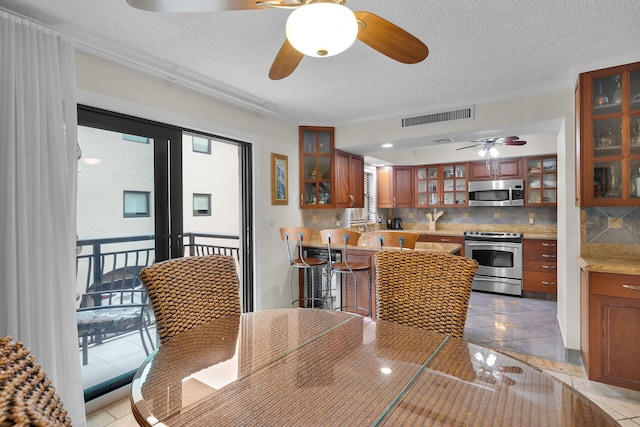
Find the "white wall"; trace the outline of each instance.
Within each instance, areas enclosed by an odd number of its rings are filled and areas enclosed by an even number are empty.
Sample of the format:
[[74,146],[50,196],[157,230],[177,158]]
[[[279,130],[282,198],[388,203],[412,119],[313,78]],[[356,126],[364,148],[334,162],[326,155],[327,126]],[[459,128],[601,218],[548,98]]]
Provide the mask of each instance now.
[[[226,136],[253,143],[254,150],[255,196],[256,309],[283,307],[289,306],[289,289],[286,282],[288,263],[277,229],[282,226],[301,223],[300,211],[292,196],[288,206],[271,206],[270,201],[270,152],[289,156],[289,175],[290,195],[299,194],[298,173],[298,132],[297,125],[233,106],[203,94],[83,52],[76,52],[76,71],[79,103],[206,132]],[[270,218],[268,227],[264,218]]]
[[[211,97],[79,51],[76,58],[79,102],[85,104],[247,141],[254,143],[256,235],[256,308],[288,307],[289,293],[286,278],[288,266],[278,230],[282,226],[302,223],[301,213],[295,201],[299,193],[298,172],[298,130],[296,125],[224,103]],[[340,126],[336,128],[336,148],[347,149],[369,145],[372,153],[383,142],[410,138],[429,141],[441,135],[463,132],[494,131],[494,135],[515,132],[530,141],[525,147],[504,147],[503,157],[557,152],[562,169],[558,178],[559,185],[565,188],[558,203],[559,260],[567,265],[559,268],[559,302],[558,315],[566,346],[579,348],[579,300],[575,297],[577,282],[574,261],[579,249],[578,210],[573,204],[573,128],[566,123],[573,118],[573,92],[558,91],[550,93],[477,105],[475,120],[445,123],[431,126],[400,127],[400,118]],[[289,206],[270,206],[270,156],[272,152],[289,156]],[[473,152],[463,155],[452,147],[450,153],[441,154],[438,147],[382,153],[396,163],[415,164],[435,163],[452,160],[448,156],[465,161],[473,159]]]

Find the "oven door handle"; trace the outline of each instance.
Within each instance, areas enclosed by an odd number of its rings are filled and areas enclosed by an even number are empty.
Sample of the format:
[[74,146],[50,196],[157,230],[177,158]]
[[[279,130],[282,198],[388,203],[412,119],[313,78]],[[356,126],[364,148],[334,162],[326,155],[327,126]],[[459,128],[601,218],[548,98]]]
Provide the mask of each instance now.
[[465,245],[469,247],[481,247],[479,246],[486,247],[491,249],[510,248],[515,248],[517,249],[522,247],[522,243],[505,242],[485,241],[465,240]]

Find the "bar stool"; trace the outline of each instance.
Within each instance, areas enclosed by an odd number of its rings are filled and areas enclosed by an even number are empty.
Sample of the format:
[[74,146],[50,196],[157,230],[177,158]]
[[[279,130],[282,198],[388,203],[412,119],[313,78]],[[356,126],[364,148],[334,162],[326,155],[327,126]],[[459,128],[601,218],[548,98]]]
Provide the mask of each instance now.
[[[314,275],[310,269],[321,267],[327,267],[328,260],[317,258],[303,257],[303,243],[311,240],[313,230],[305,227],[281,227],[280,232],[281,238],[285,243],[288,258],[290,263],[289,280],[291,295],[291,304],[297,303],[302,307],[323,308],[325,304],[321,280],[321,289],[320,296],[316,295]],[[305,279],[302,298],[300,298],[300,285],[298,291],[298,298],[295,298],[293,284],[293,272],[303,270]],[[297,258],[293,258],[290,246],[290,242],[297,242],[298,250]],[[306,280],[308,272],[311,273],[311,291],[309,296],[306,287]]]
[[409,233],[394,231],[374,231],[369,234],[379,241],[380,247],[379,251],[383,251],[383,247],[391,247],[400,248],[400,250],[407,249],[415,249],[418,236],[416,233]]
[[[357,314],[359,310],[366,312],[365,316],[370,316],[371,312],[371,286],[370,265],[363,262],[349,262],[346,255],[347,245],[357,246],[361,233],[345,229],[326,229],[320,231],[321,240],[323,244],[327,244],[329,255],[328,267],[329,269],[329,301],[333,298],[330,284],[334,274],[341,274],[341,301],[340,306],[335,309],[340,310],[351,308],[354,309]],[[358,305],[358,293],[357,272],[366,272],[368,279],[367,308]],[[354,286],[354,305],[348,305],[342,306],[342,300],[347,304],[346,289],[346,281],[344,280],[348,274],[353,274]],[[342,262],[331,262],[331,246],[332,242],[337,243],[342,242],[343,245]]]

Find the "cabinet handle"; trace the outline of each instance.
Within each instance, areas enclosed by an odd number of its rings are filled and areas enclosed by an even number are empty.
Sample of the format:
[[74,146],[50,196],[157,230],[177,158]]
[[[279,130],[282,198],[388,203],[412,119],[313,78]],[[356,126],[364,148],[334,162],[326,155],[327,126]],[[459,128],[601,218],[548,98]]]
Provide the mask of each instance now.
[[450,242],[450,239],[446,238],[441,238],[440,241],[443,242]]
[[544,285],[549,285],[549,286],[557,284],[554,282],[542,281],[541,284]]
[[349,195],[350,199],[350,205],[353,206],[354,204],[354,202],[355,200],[353,195]]
[[300,205],[302,208],[303,204],[303,194],[301,194],[300,197]]
[[396,203],[396,199],[397,198],[393,197],[393,204],[395,207]]
[[640,291],[640,286],[636,286],[628,284],[625,284],[621,287],[632,290],[636,290]]
[[556,269],[556,266],[547,265],[543,265],[542,268],[549,269]]
[[542,246],[549,247],[556,247],[556,244],[554,243],[542,243]]
[[542,254],[542,257],[545,258],[556,258],[556,255],[548,254]]

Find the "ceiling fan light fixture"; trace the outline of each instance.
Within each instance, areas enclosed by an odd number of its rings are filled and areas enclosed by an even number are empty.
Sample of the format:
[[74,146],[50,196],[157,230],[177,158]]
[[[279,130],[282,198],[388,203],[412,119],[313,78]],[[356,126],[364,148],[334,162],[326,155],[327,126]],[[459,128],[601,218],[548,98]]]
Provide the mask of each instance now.
[[478,153],[479,157],[484,158],[486,156],[487,152],[486,148],[484,146]]
[[489,150],[489,155],[493,158],[495,158],[499,156],[500,154],[499,150],[494,146],[491,146]]
[[288,18],[286,25],[286,36],[290,44],[297,50],[305,55],[315,57],[326,57],[336,55],[348,49],[356,39],[358,31],[358,24],[354,13],[348,8],[342,4],[321,2],[307,4],[299,7],[292,12]]

